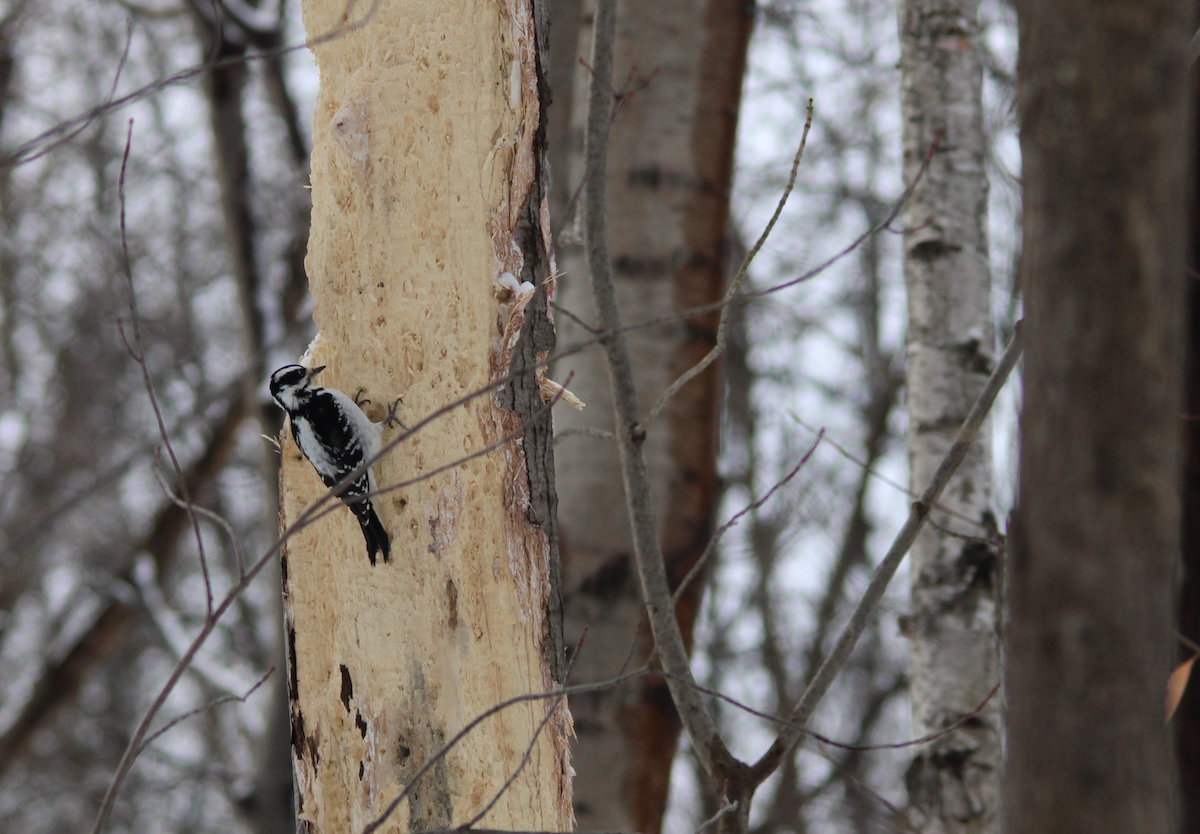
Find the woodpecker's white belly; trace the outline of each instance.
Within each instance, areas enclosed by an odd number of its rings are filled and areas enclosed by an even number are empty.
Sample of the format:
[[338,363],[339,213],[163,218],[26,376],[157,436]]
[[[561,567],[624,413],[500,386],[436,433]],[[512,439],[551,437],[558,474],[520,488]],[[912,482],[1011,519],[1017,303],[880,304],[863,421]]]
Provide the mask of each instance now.
[[317,438],[309,422],[302,419],[294,421],[295,434],[299,447],[318,472],[331,472],[336,471],[336,463],[330,456],[323,445]]

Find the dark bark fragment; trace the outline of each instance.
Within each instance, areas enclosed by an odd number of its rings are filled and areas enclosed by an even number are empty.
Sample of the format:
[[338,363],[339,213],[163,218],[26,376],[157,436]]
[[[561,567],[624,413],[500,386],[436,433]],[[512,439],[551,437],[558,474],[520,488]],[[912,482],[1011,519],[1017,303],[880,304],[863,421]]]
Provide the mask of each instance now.
[[534,369],[556,345],[555,329],[549,315],[549,302],[545,290],[550,277],[550,255],[546,248],[541,227],[541,210],[549,178],[546,156],[547,109],[549,104],[549,89],[545,75],[547,22],[544,3],[535,3],[537,46],[536,66],[539,96],[539,122],[533,142],[533,151],[538,171],[514,233],[524,256],[520,281],[530,283],[540,290],[527,305],[521,334],[514,351],[510,370],[518,376],[500,394],[501,404],[521,415],[525,431],[522,442],[526,463],[530,503],[527,518],[542,529],[550,543],[550,591],[543,651],[553,679],[562,683],[566,677],[562,614],[561,570],[557,513],[552,422],[542,396],[539,378]]

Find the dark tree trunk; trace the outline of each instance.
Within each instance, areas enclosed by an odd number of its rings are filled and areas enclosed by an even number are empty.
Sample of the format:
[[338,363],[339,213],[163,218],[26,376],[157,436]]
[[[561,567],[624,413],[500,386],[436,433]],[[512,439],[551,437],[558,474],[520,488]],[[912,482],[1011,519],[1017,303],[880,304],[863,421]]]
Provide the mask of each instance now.
[[[1200,418],[1200,333],[1200,280],[1194,276],[1200,275],[1200,171],[1200,134],[1195,123],[1200,107],[1196,107],[1197,89],[1196,78],[1197,67],[1192,65],[1193,97],[1191,156],[1191,180],[1192,188],[1189,216],[1189,259],[1192,277],[1187,279],[1188,314],[1187,372],[1185,418],[1183,425],[1185,453],[1182,542],[1183,565],[1179,615],[1179,629],[1183,635],[1196,643],[1200,643]],[[1194,680],[1186,689],[1175,715],[1176,746],[1182,805],[1179,831],[1183,834],[1200,834],[1200,686]],[[1187,660],[1194,652],[1182,645],[1179,661]]]
[[1180,435],[1184,295],[1183,278],[1188,134],[1184,54],[1188,36],[1186,5],[1180,0],[1022,0],[1020,12],[1019,103],[1025,189],[1023,264],[1027,338],[1019,504],[1013,534],[1007,691],[1010,709],[1005,801],[1006,831],[1037,832],[1166,832],[1173,829],[1174,767],[1169,734],[1163,729],[1163,690],[1172,655],[1170,628],[1179,539]]

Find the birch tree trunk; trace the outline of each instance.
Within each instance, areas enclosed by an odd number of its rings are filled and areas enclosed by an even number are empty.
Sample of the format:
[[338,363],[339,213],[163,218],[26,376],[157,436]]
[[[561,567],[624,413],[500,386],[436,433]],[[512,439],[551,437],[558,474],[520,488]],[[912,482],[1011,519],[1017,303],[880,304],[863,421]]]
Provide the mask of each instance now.
[[[753,16],[735,0],[657,0],[621,4],[615,43],[614,86],[636,88],[613,124],[608,147],[609,244],[620,302],[631,323],[719,299],[726,276],[728,208],[738,107]],[[574,435],[557,447],[563,532],[566,642],[572,645],[586,626],[589,635],[573,672],[578,680],[602,679],[616,673],[637,639],[639,659],[649,650],[649,628],[637,629],[642,613],[618,453],[614,441]],[[658,833],[667,801],[670,773],[681,725],[664,680],[650,679],[572,702],[575,723],[576,813],[580,828]],[[649,429],[645,445],[669,578],[676,584],[696,562],[711,535],[718,484],[716,461],[721,382],[715,364],[681,390]],[[667,385],[706,354],[715,342],[716,315],[627,333],[644,415]],[[560,363],[555,375],[575,374],[571,386],[589,405],[583,413],[556,413],[556,430],[612,429],[612,406],[604,355],[598,347]],[[563,305],[592,323],[596,320],[583,249],[570,235],[558,251]],[[573,128],[568,180],[572,191],[585,177],[582,142],[587,110],[589,69],[577,66],[570,116]],[[692,582],[677,608],[678,619],[689,647],[704,583]],[[588,61],[592,44],[591,4],[585,4],[578,54]],[[559,323],[563,345],[592,338],[584,328],[561,317]]]
[[[540,285],[549,278],[548,217],[544,196],[541,35],[530,0],[358,4],[367,21],[315,44],[321,86],[313,124],[312,227],[307,264],[320,334],[307,358],[328,367],[320,381],[352,394],[361,387],[377,408],[403,394],[403,417],[409,424],[544,354],[554,341],[543,292],[515,294],[508,276]],[[525,437],[411,486],[381,495],[373,502],[392,539],[392,562],[370,566],[359,526],[343,506],[290,539],[283,558],[294,763],[302,832],[357,832],[374,819],[434,753],[473,717],[508,697],[547,690],[561,677],[554,522],[553,461],[539,380],[529,373],[505,390],[472,399],[408,440],[375,467],[379,488],[420,477],[499,441],[527,421]],[[517,768],[550,702],[527,702],[481,724],[424,777],[382,831],[454,827],[483,809]],[[510,829],[569,830],[571,820],[567,713],[563,706],[534,744],[531,760],[480,825]],[[281,495],[284,528],[326,492],[313,470],[285,435]],[[343,26],[344,0],[304,0],[304,23],[311,40]]]
[[1195,27],[1186,0],[1021,0],[1018,85],[1024,189],[1022,274],[1027,342],[1021,432],[1020,497],[1013,530],[1007,687],[1010,717],[1005,782],[1005,830],[1022,834],[1164,833],[1178,830],[1171,738],[1163,720],[1163,694],[1173,655],[1173,584],[1179,568],[1184,286],[1184,229],[1188,176],[1186,44]]
[[[986,233],[987,189],[982,111],[982,64],[976,0],[902,0],[900,10],[904,171],[906,183],[915,181],[932,144],[941,136],[939,147],[903,210],[905,272],[909,314],[906,358],[910,482],[916,490],[928,483],[992,370],[995,356],[990,310],[990,277]],[[1002,569],[997,550],[977,540],[993,524],[990,444],[985,431],[944,491],[941,504],[985,526],[978,527],[936,510],[912,549],[911,609],[908,624],[913,732],[918,736],[944,729],[978,707],[1000,679],[999,619]],[[915,823],[922,832],[996,832],[1001,758],[1000,698],[994,698],[976,719],[919,750],[905,776]],[[942,533],[942,529],[975,537],[974,542]]]

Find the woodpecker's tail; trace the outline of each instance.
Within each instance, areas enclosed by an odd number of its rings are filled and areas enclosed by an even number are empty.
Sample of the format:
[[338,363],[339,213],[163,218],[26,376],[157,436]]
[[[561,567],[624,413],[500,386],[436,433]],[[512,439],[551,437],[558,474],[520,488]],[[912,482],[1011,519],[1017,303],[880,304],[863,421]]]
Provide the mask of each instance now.
[[363,500],[350,505],[362,528],[367,547],[369,560],[373,567],[376,563],[377,552],[382,552],[384,562],[388,563],[390,559],[390,546],[388,534],[378,517],[370,501]]

